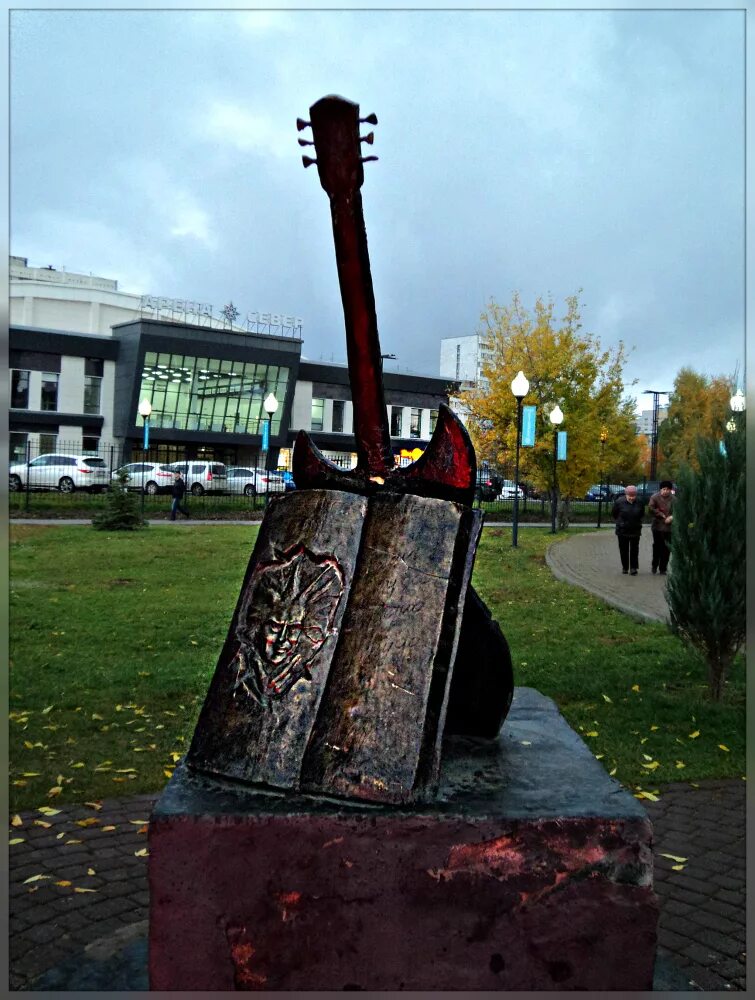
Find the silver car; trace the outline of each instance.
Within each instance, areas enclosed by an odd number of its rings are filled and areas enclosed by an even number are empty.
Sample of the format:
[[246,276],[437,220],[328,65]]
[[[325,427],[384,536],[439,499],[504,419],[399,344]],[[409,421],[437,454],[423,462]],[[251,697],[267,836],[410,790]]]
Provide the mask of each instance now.
[[63,493],[72,493],[77,490],[87,490],[93,492],[101,492],[107,488],[110,478],[107,464],[103,458],[89,455],[72,455],[55,453],[41,455],[27,463],[18,463],[9,467],[9,488],[11,492],[28,489],[58,490]]
[[283,477],[276,473],[259,468],[243,467],[232,467],[227,470],[227,488],[231,493],[249,496],[262,495],[285,492],[285,482]]

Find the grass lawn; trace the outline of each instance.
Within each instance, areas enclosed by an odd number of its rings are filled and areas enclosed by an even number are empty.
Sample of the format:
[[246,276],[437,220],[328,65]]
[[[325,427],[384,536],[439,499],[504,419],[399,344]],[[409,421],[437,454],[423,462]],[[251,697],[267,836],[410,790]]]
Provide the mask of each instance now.
[[[255,526],[193,526],[178,530],[154,526],[142,532],[97,532],[86,526],[10,526],[10,806],[14,810],[160,789],[186,748],[228,626],[257,530]],[[533,686],[553,698],[610,772],[634,790],[652,791],[658,782],[744,774],[744,662],[738,661],[720,706],[707,701],[704,670],[660,624],[636,622],[585,593],[553,579],[543,555],[551,539],[546,529],[521,530],[518,550],[511,549],[511,529],[486,528],[478,554],[474,583],[497,617],[512,647],[516,684]]]

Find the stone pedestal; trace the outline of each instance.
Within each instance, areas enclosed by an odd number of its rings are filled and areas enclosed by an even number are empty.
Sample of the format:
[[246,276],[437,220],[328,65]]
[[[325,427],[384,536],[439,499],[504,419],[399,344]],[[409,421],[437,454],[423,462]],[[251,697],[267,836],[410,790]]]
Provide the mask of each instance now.
[[549,700],[533,690],[518,687],[504,732],[495,742],[454,737],[445,743],[438,800],[422,807],[375,805],[252,790],[179,767],[159,800],[150,823],[150,985],[152,990],[551,990],[651,990],[656,940],[657,902],[652,889],[651,827],[641,804],[608,775]]

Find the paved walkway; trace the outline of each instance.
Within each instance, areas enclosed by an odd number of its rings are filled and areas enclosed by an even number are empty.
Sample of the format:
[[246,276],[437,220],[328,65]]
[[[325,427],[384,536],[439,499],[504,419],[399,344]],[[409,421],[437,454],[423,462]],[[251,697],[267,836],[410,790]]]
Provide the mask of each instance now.
[[[617,542],[613,527],[599,531],[569,535],[551,545],[546,554],[546,561],[557,578],[581,587],[630,615],[643,619],[667,621],[668,609],[665,596],[666,576],[651,574],[652,538],[649,529],[643,530],[640,542],[638,576],[622,575]],[[673,557],[668,569],[672,573]]]

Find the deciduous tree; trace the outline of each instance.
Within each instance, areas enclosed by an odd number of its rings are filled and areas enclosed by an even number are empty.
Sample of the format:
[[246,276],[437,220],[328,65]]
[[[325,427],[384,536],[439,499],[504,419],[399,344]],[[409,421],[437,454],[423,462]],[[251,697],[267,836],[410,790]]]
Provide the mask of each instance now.
[[684,463],[698,469],[697,442],[698,437],[710,438],[719,436],[729,415],[729,401],[734,388],[734,379],[726,376],[710,377],[696,372],[687,366],[678,371],[669,399],[668,416],[661,424],[658,431],[659,459],[659,472],[661,477],[675,478]]
[[[523,405],[537,405],[535,448],[520,449],[520,477],[547,491],[552,481],[553,429],[547,416],[557,402],[565,414],[561,429],[568,433],[568,460],[558,463],[558,483],[560,492],[569,497],[580,497],[603,473],[634,480],[641,470],[634,401],[623,397],[626,352],[622,342],[614,349],[603,349],[598,338],[583,331],[578,295],[567,297],[565,316],[556,318],[554,301],[538,298],[530,312],[522,303],[517,292],[509,305],[502,306],[492,300],[482,314],[480,331],[490,353],[482,371],[485,383],[460,395],[469,413],[468,423],[479,457],[512,469],[516,442],[516,401],[510,385],[518,370],[523,370],[531,385]],[[600,468],[600,431],[605,426],[608,435],[604,451],[604,469]]]

